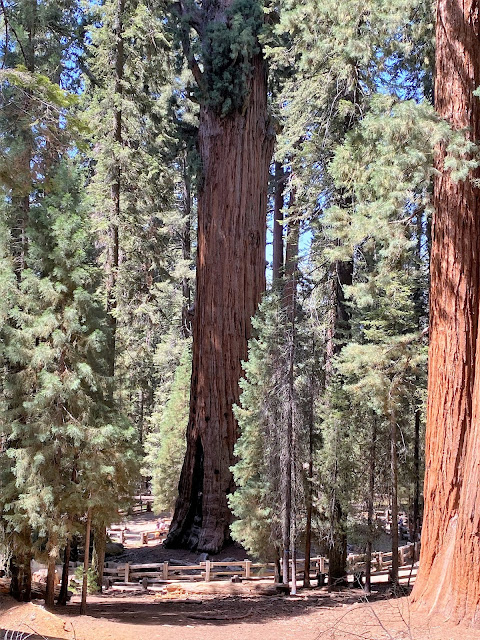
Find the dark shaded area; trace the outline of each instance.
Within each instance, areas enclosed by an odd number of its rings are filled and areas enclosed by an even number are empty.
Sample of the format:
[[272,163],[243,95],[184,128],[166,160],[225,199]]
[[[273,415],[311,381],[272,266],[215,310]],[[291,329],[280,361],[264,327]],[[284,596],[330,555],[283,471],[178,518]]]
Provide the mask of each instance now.
[[195,550],[197,547],[203,520],[202,513],[203,499],[204,453],[200,435],[196,441],[193,470],[191,478],[191,496],[186,517],[178,524],[173,524],[164,543],[165,548],[183,548]]
[[[105,596],[100,600],[90,602],[87,606],[87,615],[99,619],[105,619],[118,623],[146,625],[160,625],[167,624],[171,626],[204,625],[228,626],[241,620],[242,624],[256,624],[306,615],[320,608],[341,607],[367,601],[365,594],[361,589],[350,589],[329,594],[325,589],[303,590],[298,597],[249,595],[244,596],[224,595],[206,595],[192,594],[181,599],[145,601],[145,596],[135,602],[135,595],[127,598],[120,596]],[[368,598],[369,603],[393,597],[391,589],[385,584],[374,590]],[[79,612],[79,604],[70,604],[58,611],[63,617],[76,616]],[[408,592],[401,589],[394,595],[404,597]]]

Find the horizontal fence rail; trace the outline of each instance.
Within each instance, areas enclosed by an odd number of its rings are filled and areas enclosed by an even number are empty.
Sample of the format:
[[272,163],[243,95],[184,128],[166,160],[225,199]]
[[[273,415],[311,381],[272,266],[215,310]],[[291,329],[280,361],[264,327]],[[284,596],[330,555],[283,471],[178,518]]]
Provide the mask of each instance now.
[[[256,563],[249,560],[237,561],[207,561],[198,564],[184,565],[175,565],[168,562],[135,564],[127,563],[105,563],[104,576],[114,584],[135,585],[141,583],[145,586],[168,581],[188,580],[209,581],[236,576],[240,578],[247,579],[266,577],[273,577],[275,572],[275,563]],[[372,557],[372,573],[388,570],[392,565],[392,552],[373,552]],[[404,566],[411,564],[418,551],[418,545],[410,544],[398,548],[399,566]],[[365,554],[348,554],[347,563],[349,573],[354,574],[365,570],[366,559]],[[320,556],[310,559],[310,572],[317,576],[328,572],[328,559]],[[296,574],[304,574],[304,559],[296,559]]]

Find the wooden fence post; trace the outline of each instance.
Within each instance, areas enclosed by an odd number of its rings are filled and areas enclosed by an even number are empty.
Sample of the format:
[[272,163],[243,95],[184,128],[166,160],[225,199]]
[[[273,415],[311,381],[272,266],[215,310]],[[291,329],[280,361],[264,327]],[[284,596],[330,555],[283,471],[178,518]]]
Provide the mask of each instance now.
[[129,582],[130,574],[130,567],[129,563],[125,563],[125,575],[124,579],[125,583],[127,583]]
[[251,564],[252,564],[250,560],[245,560],[245,578],[248,579],[251,577]]
[[210,581],[211,571],[211,561],[207,560],[206,559],[205,566],[205,581],[208,582]]
[[383,570],[383,554],[382,552],[378,552],[378,570],[381,571]]
[[163,565],[163,578],[164,580],[168,580],[169,567],[169,563],[168,562],[164,562]]
[[324,574],[325,572],[325,559],[324,557],[320,557],[319,564],[319,573]]

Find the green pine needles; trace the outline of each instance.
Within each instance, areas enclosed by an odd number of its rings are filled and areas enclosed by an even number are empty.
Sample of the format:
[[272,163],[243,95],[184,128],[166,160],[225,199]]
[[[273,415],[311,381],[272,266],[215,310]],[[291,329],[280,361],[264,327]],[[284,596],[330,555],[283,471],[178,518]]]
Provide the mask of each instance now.
[[1,454],[1,497],[0,508],[5,529],[10,532],[30,530],[33,549],[39,558],[45,552],[54,557],[69,536],[81,526],[80,521],[89,506],[93,508],[94,519],[108,522],[118,518],[118,509],[134,492],[138,470],[134,430],[112,404],[105,354],[108,333],[105,313],[95,291],[98,275],[94,260],[89,219],[79,200],[78,175],[62,163],[50,181],[51,195],[47,195],[35,210],[35,227],[30,230],[26,265],[14,290],[14,299],[3,288],[12,284],[13,263],[5,256],[2,263],[1,298],[9,297],[11,303],[5,313],[5,323],[1,327],[4,405],[0,420],[5,444]]
[[202,96],[206,105],[225,116],[234,111],[242,110],[248,93],[249,83],[253,69],[252,60],[260,50],[258,38],[263,25],[263,9],[261,3],[257,0],[235,0],[226,11],[226,21],[215,20],[209,23],[206,27],[202,50],[205,73],[206,87]]

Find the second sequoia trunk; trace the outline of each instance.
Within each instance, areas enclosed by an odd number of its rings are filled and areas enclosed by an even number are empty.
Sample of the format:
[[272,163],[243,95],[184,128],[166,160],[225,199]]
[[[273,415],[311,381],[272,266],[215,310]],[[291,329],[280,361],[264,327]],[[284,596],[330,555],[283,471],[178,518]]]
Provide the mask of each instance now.
[[239,380],[242,374],[242,362],[247,356],[247,344],[251,331],[251,321],[265,286],[265,244],[268,171],[273,147],[273,137],[269,131],[266,91],[266,71],[261,55],[253,57],[249,90],[243,108],[224,116],[204,104],[200,109],[199,144],[203,167],[203,182],[198,195],[198,233],[196,297],[193,327],[193,357],[189,422],[187,430],[187,450],[179,485],[179,496],[167,542],[167,546],[180,546],[210,552],[217,552],[229,538],[230,513],[226,497],[234,488],[230,468],[234,463],[233,449],[237,436],[237,425],[232,412],[232,405],[239,402]]
[[[432,225],[429,374],[425,456],[424,517],[420,563],[412,598],[420,605],[455,622],[466,622],[478,626],[480,619],[480,598],[479,487],[480,478],[478,460],[480,441],[480,352],[478,338],[480,296],[480,208],[479,169],[462,181],[453,180],[448,169],[442,165],[447,150],[443,145],[438,148],[434,196],[435,210]],[[473,90],[480,85],[480,30],[478,18],[478,2],[439,0],[437,4],[435,105],[439,115],[447,120],[454,129],[466,131],[471,141],[480,140],[480,103]]]

